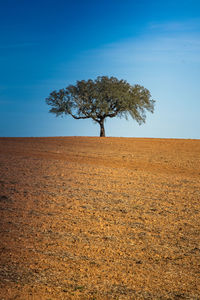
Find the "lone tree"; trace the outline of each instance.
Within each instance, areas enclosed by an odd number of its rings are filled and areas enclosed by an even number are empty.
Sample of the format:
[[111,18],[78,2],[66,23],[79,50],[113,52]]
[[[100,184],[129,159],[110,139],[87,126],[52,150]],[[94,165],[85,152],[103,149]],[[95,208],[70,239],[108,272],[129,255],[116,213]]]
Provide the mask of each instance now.
[[101,76],[94,80],[86,80],[77,81],[75,85],[70,85],[64,89],[59,89],[61,90],[51,92],[48,98],[46,98],[46,103],[51,106],[50,112],[55,114],[58,116],[65,114],[70,114],[75,119],[86,119],[90,118],[100,125],[100,137],[105,137],[104,121],[107,117],[112,118],[117,116],[120,117],[125,117],[127,120],[129,115],[140,124],[144,123],[146,118],[146,111],[153,113],[155,101],[151,99],[150,91],[143,87],[144,86],[136,85],[132,86],[124,80],[119,80],[114,77]]

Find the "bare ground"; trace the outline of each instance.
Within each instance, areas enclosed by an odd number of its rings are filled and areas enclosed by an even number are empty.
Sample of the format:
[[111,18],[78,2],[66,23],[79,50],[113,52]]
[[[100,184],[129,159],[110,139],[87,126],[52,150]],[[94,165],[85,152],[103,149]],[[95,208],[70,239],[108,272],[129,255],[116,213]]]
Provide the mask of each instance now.
[[0,282],[0,299],[120,299],[200,299],[200,155],[200,140],[189,140],[114,138],[60,137],[62,138],[0,138],[0,249],[1,253]]

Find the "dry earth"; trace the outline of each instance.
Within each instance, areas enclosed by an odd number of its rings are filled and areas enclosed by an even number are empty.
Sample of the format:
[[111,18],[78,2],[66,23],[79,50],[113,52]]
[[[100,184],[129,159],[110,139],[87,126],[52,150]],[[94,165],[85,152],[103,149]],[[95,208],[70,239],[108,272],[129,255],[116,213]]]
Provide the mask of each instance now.
[[60,138],[0,138],[0,239],[1,262],[0,273],[0,299],[126,299],[200,299],[200,213],[199,209],[200,191],[200,140],[112,138],[62,137]]

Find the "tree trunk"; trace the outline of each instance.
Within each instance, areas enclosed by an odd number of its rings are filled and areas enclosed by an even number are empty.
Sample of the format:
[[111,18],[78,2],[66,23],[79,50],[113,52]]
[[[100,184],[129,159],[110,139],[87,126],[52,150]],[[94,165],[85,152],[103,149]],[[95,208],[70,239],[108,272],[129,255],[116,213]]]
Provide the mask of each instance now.
[[104,119],[99,122],[100,128],[100,137],[105,137],[105,132],[104,123]]

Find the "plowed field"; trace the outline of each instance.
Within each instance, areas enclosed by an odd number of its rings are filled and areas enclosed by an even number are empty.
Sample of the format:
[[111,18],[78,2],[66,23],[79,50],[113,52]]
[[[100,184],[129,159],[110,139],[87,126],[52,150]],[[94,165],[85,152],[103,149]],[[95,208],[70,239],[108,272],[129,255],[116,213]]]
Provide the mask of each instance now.
[[200,140],[112,138],[74,137],[58,137],[56,138],[0,138],[0,258],[1,262],[0,273],[0,299],[45,299],[200,299]]

